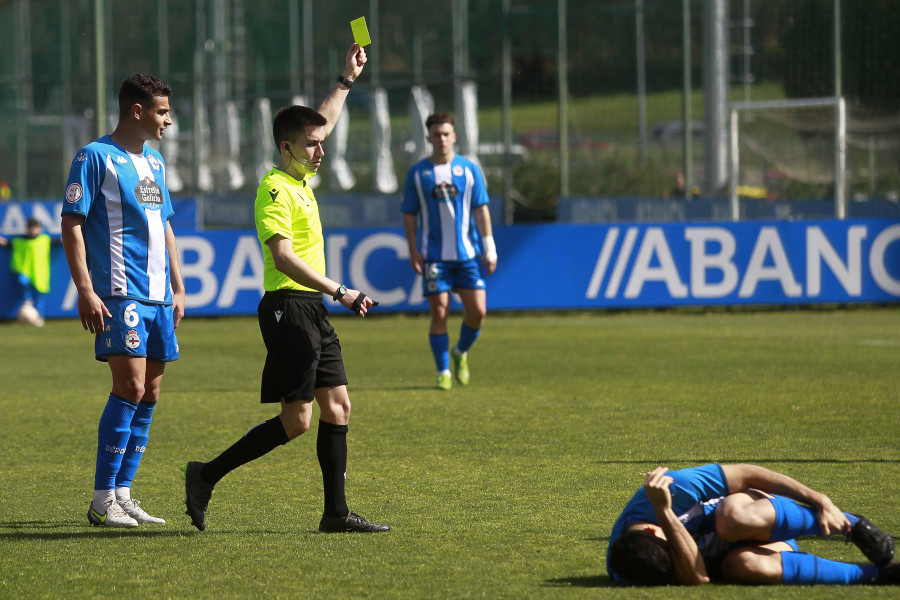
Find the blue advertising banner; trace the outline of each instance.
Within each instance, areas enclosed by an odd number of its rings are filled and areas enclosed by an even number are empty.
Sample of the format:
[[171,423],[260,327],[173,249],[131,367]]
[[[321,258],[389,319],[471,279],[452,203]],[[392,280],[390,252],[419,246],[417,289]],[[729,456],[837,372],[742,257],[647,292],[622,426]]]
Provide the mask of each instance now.
[[[684,306],[895,302],[900,300],[900,221],[869,219],[837,221],[582,225],[523,225],[493,228],[500,258],[496,273],[488,279],[488,309],[575,309]],[[179,232],[178,243],[187,292],[187,314],[198,316],[254,314],[262,291],[263,261],[260,247],[253,230]],[[420,279],[410,268],[406,241],[401,228],[334,229],[326,235],[326,260],[331,278],[363,291],[380,301],[379,312],[407,312],[428,311]],[[47,301],[47,317],[76,316],[76,296],[61,248],[55,248],[52,259],[52,288]],[[14,280],[6,269],[0,275],[0,316],[12,317]],[[1,249],[0,265],[8,264],[8,250]]]

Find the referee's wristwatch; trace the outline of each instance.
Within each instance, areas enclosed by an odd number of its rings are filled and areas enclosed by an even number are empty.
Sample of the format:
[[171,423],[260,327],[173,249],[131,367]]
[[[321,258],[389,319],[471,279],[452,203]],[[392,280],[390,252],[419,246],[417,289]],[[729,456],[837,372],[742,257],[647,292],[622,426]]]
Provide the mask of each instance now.
[[334,301],[338,301],[346,294],[348,290],[346,286],[342,284],[341,284],[334,295],[333,296]]
[[339,74],[336,79],[336,82],[347,88],[349,90],[353,86],[354,80],[346,78],[341,74]]

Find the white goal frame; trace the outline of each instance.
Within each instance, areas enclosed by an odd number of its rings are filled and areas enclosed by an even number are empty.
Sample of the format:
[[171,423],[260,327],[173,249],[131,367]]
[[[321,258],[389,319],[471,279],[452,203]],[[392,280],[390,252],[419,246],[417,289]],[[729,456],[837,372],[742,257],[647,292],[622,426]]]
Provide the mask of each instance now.
[[835,217],[843,220],[846,216],[846,107],[844,97],[822,97],[790,100],[755,101],[731,103],[729,107],[730,113],[730,132],[729,136],[730,148],[730,199],[732,220],[737,222],[740,218],[738,184],[740,162],[739,129],[738,111],[745,111],[771,109],[783,109],[830,106],[835,107],[835,155],[834,159],[835,179]]

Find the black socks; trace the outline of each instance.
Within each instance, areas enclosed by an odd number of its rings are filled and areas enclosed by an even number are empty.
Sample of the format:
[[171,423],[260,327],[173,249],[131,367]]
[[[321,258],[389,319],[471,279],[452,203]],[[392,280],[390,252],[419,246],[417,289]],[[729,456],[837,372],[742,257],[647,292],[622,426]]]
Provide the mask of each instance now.
[[[330,517],[346,517],[349,512],[345,495],[345,482],[347,459],[347,425],[336,425],[320,420],[316,445],[318,459],[322,472],[324,491],[324,514]],[[207,483],[213,486],[231,471],[266,454],[276,447],[287,443],[289,439],[279,418],[277,416],[254,427],[234,444],[204,466],[200,474]]]
[[345,484],[347,457],[347,437],[348,425],[336,425],[320,420],[317,439],[317,455],[323,475],[324,495],[324,512],[327,517],[346,517],[349,512],[345,495]]
[[248,431],[244,436],[214,459],[206,464],[201,471],[202,478],[210,485],[214,485],[228,473],[240,466],[261,457],[276,447],[287,443],[289,439],[279,417],[277,416],[269,420],[259,424]]

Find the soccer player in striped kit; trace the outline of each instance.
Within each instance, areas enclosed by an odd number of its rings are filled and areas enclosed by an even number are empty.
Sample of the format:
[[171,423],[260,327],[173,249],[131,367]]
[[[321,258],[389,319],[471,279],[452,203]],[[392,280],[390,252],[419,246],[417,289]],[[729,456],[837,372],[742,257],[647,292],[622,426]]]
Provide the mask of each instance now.
[[78,310],[83,328],[95,335],[95,358],[108,363],[112,377],[112,389],[99,423],[94,495],[87,514],[89,524],[110,527],[135,527],[142,523],[165,523],[164,519],[149,515],[131,495],[131,485],[148,441],[148,433],[166,363],[179,359],[178,344],[174,331],[184,314],[185,292],[172,228],[168,221],[174,213],[166,183],[166,168],[161,154],[144,143],[149,140],[159,140],[171,122],[169,100],[171,87],[154,76],[135,74],[123,81],[119,94],[119,123],[113,132],[83,147],[73,160],[62,209],[62,239],[70,271],[78,293]]
[[[406,177],[401,208],[412,268],[423,277],[423,294],[429,299],[430,317],[429,339],[437,370],[436,388],[443,390],[451,390],[450,359],[453,358],[456,380],[461,385],[468,385],[470,379],[467,353],[478,337],[486,314],[486,297],[484,276],[492,274],[496,268],[497,256],[488,206],[489,200],[483,175],[476,163],[454,153],[456,137],[452,116],[444,113],[434,113],[426,119],[427,138],[433,147],[432,155],[421,160],[411,167]],[[451,290],[458,294],[464,306],[464,317],[457,343],[450,352],[447,323]]]

